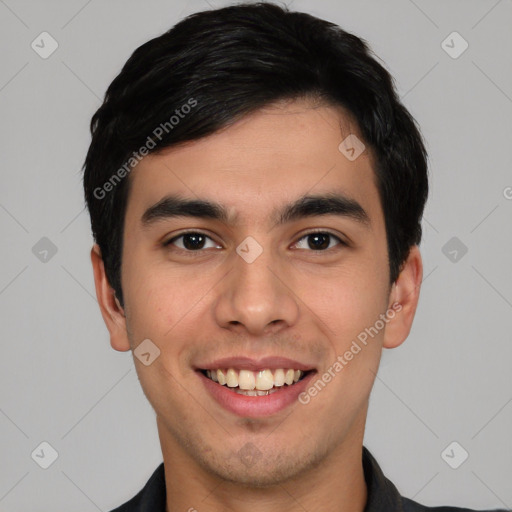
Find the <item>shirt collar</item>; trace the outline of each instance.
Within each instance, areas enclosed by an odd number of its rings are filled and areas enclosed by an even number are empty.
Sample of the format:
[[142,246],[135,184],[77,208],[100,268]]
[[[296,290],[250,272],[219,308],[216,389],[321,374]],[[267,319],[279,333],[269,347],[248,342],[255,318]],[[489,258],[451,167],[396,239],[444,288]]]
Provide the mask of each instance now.
[[395,512],[403,512],[402,498],[396,488],[391,481],[386,478],[378,464],[367,448],[363,446],[363,467],[365,479],[367,487],[367,502],[363,512],[380,512],[384,511]]

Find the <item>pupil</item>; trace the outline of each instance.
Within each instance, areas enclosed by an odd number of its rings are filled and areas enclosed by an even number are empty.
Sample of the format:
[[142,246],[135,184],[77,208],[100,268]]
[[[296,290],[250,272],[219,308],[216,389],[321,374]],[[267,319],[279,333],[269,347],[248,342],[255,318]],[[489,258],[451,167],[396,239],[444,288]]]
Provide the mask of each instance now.
[[190,233],[183,236],[183,244],[186,249],[190,250],[201,249],[204,244],[205,238],[202,234],[196,233]]
[[[331,235],[324,233],[317,233],[309,235],[309,247],[314,250],[323,249],[328,248],[329,244],[329,236]],[[314,240],[313,244],[310,240]]]

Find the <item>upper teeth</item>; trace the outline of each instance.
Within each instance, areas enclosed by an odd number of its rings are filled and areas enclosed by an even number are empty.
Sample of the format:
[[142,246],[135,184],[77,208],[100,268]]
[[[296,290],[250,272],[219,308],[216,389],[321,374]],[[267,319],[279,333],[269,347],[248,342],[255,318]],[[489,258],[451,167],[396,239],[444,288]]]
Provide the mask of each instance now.
[[299,380],[304,374],[302,370],[286,369],[277,369],[273,371],[267,369],[254,372],[249,370],[239,370],[231,368],[228,369],[206,370],[207,376],[214,381],[222,385],[226,385],[233,388],[238,386],[241,390],[269,390],[274,387],[280,387],[285,384],[290,385]]

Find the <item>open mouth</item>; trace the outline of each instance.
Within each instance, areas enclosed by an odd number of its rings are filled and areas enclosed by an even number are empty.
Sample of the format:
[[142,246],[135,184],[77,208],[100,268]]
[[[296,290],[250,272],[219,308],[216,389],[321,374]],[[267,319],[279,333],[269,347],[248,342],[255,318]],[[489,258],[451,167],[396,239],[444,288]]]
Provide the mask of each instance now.
[[222,386],[226,387],[235,393],[247,396],[265,396],[279,391],[286,387],[293,386],[315,370],[305,371],[287,368],[273,369],[274,370],[266,369],[254,371],[244,369],[225,368],[221,369],[216,369],[200,370],[204,376]]

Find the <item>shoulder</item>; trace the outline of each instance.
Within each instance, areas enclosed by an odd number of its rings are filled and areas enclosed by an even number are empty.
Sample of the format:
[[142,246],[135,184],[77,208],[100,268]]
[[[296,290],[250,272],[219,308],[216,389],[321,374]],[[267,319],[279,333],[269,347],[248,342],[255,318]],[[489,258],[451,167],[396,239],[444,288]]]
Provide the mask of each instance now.
[[368,497],[365,512],[381,512],[385,511],[394,512],[508,512],[504,509],[484,510],[479,510],[449,506],[444,506],[430,507],[423,505],[401,495],[393,483],[385,476],[376,460],[365,446],[363,446],[363,466],[368,492]]
[[133,497],[128,501],[116,508],[109,512],[165,512],[166,493],[165,482],[164,463],[162,462],[155,470],[143,488]]
[[402,497],[403,512],[506,512],[506,509],[480,510],[448,506],[430,507],[425,506],[418,503],[408,498]]

